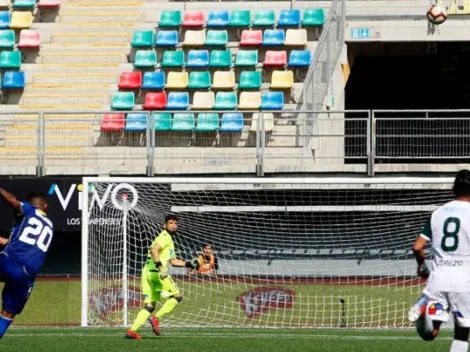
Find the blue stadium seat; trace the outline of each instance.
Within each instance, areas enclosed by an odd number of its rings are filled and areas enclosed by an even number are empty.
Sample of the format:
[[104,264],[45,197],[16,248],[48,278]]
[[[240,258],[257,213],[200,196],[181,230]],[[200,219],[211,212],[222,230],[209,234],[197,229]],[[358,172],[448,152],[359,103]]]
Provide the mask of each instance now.
[[221,126],[220,131],[225,132],[241,132],[243,129],[244,124],[243,121],[243,114],[241,113],[225,113],[222,115]]
[[209,51],[207,50],[190,50],[188,54],[188,57],[186,67],[191,68],[207,68],[209,64]]
[[265,30],[262,45],[267,46],[283,46],[285,38],[285,35],[284,30],[280,29],[281,30],[275,29],[277,30],[267,29],[269,30]]
[[25,86],[25,73],[20,71],[8,71],[4,73],[2,85],[1,85],[3,89],[23,89]]
[[159,30],[156,37],[155,46],[160,47],[176,47],[178,43],[178,32],[175,30]]
[[284,106],[284,93],[280,91],[267,91],[262,95],[262,99],[260,109],[263,110],[282,110]]
[[163,72],[150,72],[150,71],[144,73],[142,86],[140,87],[143,89],[156,90],[160,90],[165,88],[165,73]]
[[8,29],[10,25],[10,15],[9,11],[0,11],[0,29]]
[[185,110],[189,108],[189,93],[187,92],[169,92],[168,97],[167,110]]
[[225,27],[228,25],[229,21],[229,12],[226,10],[211,10],[208,15],[208,19],[206,25],[208,27]]
[[293,67],[307,67],[311,65],[312,59],[312,54],[310,50],[292,50],[290,54],[288,65],[288,66]]
[[299,26],[301,21],[301,14],[299,9],[293,9],[289,10],[281,10],[278,23],[278,26]]
[[139,132],[146,131],[147,129],[147,114],[143,113],[129,113],[127,116],[124,130],[126,131]]
[[175,113],[173,117],[173,120],[171,129],[174,131],[193,131],[195,127],[195,117],[193,113]]

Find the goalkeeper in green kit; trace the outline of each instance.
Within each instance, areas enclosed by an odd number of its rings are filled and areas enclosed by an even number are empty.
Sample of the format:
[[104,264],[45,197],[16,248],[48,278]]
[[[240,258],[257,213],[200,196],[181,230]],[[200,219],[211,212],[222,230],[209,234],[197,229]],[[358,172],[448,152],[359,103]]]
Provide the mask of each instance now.
[[[190,261],[185,261],[176,258],[175,254],[174,243],[172,237],[176,234],[178,218],[174,215],[167,215],[165,219],[165,227],[161,233],[155,239],[150,247],[147,261],[142,271],[142,294],[144,298],[145,307],[138,314],[133,325],[127,330],[126,338],[140,340],[141,338],[137,332],[139,328],[143,326],[148,319],[151,323],[154,333],[158,336],[160,335],[159,322],[162,317],[174,310],[177,305],[182,301],[183,297],[167,270],[168,263],[176,267],[184,267],[197,270],[200,264],[197,258]],[[162,292],[168,297],[166,301],[156,313],[152,314],[155,310],[156,302],[160,302]]]

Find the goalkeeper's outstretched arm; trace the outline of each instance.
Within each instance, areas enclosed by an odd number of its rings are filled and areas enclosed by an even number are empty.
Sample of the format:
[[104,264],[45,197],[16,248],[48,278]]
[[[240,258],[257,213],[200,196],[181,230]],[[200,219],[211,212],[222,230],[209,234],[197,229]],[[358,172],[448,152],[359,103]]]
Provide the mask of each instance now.
[[189,269],[193,269],[197,270],[199,268],[200,264],[198,259],[197,258],[191,259],[193,260],[184,261],[180,259],[176,258],[171,258],[170,261],[171,265],[177,267],[185,267]]

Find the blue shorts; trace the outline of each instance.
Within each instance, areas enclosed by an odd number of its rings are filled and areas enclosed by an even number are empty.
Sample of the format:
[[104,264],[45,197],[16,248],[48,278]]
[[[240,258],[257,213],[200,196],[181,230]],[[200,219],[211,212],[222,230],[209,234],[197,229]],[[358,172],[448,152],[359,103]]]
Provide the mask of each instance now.
[[2,309],[14,315],[20,314],[27,302],[34,285],[34,277],[29,276],[26,272],[24,267],[10,258],[2,252],[0,255],[0,281],[5,283],[2,293]]

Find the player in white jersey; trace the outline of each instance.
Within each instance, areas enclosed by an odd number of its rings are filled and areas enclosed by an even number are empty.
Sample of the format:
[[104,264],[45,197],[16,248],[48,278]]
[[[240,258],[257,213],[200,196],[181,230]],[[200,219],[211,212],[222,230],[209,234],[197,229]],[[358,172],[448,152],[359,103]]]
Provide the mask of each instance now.
[[[462,170],[457,173],[453,186],[454,200],[447,203],[435,210],[424,226],[413,246],[413,250],[418,266],[418,276],[428,279],[422,296],[409,312],[408,317],[411,322],[416,321],[418,333],[426,341],[432,340],[438,335],[441,324],[448,320],[449,312],[453,315],[455,324],[454,337],[451,347],[450,352],[467,352],[470,327],[470,170]],[[425,263],[424,248],[429,241],[431,245],[432,258],[432,269],[430,272]]]

